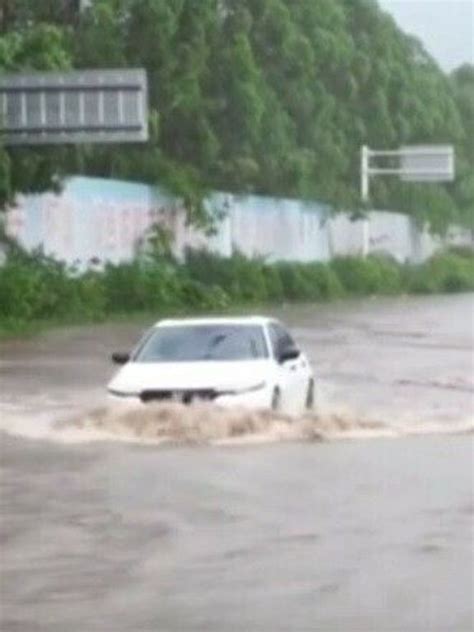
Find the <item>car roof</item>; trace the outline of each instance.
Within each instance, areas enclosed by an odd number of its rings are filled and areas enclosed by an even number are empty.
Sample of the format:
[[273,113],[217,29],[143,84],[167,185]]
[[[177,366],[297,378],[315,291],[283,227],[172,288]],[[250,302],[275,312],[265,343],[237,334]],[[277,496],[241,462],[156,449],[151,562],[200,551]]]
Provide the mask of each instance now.
[[164,327],[175,326],[192,325],[196,326],[203,325],[247,325],[264,326],[275,321],[273,318],[256,315],[240,317],[239,316],[229,317],[209,317],[189,318],[167,319],[156,322],[154,327]]

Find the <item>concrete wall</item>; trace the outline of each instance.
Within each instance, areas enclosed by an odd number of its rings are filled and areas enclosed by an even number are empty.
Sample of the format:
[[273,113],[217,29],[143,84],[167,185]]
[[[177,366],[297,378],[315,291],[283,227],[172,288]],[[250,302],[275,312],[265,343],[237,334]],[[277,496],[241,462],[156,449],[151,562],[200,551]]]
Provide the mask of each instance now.
[[165,197],[155,196],[149,186],[137,184],[78,177],[70,179],[60,195],[49,193],[38,195],[19,196],[15,207],[7,213],[6,232],[30,250],[42,246],[45,252],[72,264],[86,265],[94,258],[116,262],[131,258],[137,241],[156,220],[161,219],[160,211],[170,203]]
[[294,200],[276,199],[253,196],[231,198],[229,211],[231,226],[231,236],[233,248],[238,250],[250,257],[260,256],[269,261],[277,260],[324,261],[330,259],[327,226],[329,209],[317,204],[305,204]]
[[434,237],[424,230],[420,230],[410,218],[405,215],[383,211],[372,211],[367,218],[352,221],[348,213],[330,216],[330,209],[322,204],[254,196],[239,197],[221,193],[213,194],[207,202],[210,208],[224,214],[215,234],[209,237],[187,226],[185,212],[176,199],[171,198],[157,188],[134,183],[92,178],[73,177],[67,181],[61,194],[48,194],[20,196],[15,207],[6,214],[6,232],[30,250],[41,246],[47,254],[82,268],[97,260],[115,262],[131,260],[152,225],[157,222],[168,228],[174,236],[173,248],[176,256],[182,256],[186,247],[203,248],[228,257],[235,249],[251,257],[257,256],[269,260],[326,261],[335,256],[386,253],[401,261],[423,261],[447,243],[460,245],[473,244],[473,235],[468,231],[453,226],[445,240]]

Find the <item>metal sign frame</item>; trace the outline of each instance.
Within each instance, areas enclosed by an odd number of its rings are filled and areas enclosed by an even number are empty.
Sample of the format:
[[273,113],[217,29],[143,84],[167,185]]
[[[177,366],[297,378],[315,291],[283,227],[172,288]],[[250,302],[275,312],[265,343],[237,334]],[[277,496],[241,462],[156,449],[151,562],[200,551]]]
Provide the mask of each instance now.
[[146,72],[142,69],[118,69],[114,70],[89,70],[59,73],[41,73],[6,75],[0,77],[0,132],[6,145],[35,145],[42,144],[144,142],[148,140],[148,89]]
[[[373,150],[364,145],[361,149],[361,197],[363,202],[368,202],[369,196],[370,177],[384,175],[392,175],[399,176],[403,181],[412,182],[450,182],[454,180],[455,174],[455,153],[452,145],[411,146],[402,147],[398,150]],[[371,165],[371,159],[392,158],[398,160],[399,166],[395,167],[379,167]]]

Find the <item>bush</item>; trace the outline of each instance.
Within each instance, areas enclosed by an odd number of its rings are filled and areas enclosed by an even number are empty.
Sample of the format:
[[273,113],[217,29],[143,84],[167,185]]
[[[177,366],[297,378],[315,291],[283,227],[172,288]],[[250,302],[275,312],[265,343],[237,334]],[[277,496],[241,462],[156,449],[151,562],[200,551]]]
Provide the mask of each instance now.
[[420,293],[474,291],[474,258],[463,251],[440,254],[421,265],[399,265],[394,261],[380,256],[363,259],[352,257],[339,258],[328,264],[282,262],[272,265],[237,254],[229,258],[217,257],[205,252],[189,252],[185,263],[181,264],[162,258],[143,259],[118,265],[107,265],[103,272],[73,273],[62,264],[38,252],[30,255],[13,248],[5,264],[0,267],[0,330],[19,333],[37,320],[101,320],[107,315],[149,311],[161,314],[173,312],[226,310],[233,304],[253,304],[268,301],[310,301],[327,300],[345,295],[391,294],[402,291]]
[[436,280],[437,287],[440,291],[451,292],[457,292],[470,290],[474,290],[474,262],[473,258],[468,259],[463,256],[459,256],[454,254],[447,254],[433,257],[429,263],[430,271]]
[[80,277],[76,280],[78,303],[78,311],[88,320],[101,320],[105,317],[106,309],[106,296],[102,276],[96,273],[88,272]]
[[342,297],[345,293],[344,288],[339,279],[332,268],[328,265],[320,263],[312,263],[306,265],[312,283],[314,287],[315,298],[326,300]]
[[403,282],[403,286],[408,293],[421,294],[428,294],[433,293],[437,290],[435,282],[435,279],[428,274],[425,266],[406,264],[402,272]]
[[263,271],[263,264],[259,261],[254,261],[246,258],[240,254],[235,254],[230,259],[235,287],[238,288],[237,300],[245,302],[264,302],[268,300],[267,290],[265,278]]
[[283,262],[276,265],[276,268],[279,274],[281,280],[285,298],[296,301],[307,301],[314,298],[314,289],[309,275],[305,273],[305,267],[301,264]]
[[469,291],[474,290],[474,257],[468,258],[465,254],[461,255],[449,253],[436,255],[422,265],[416,266],[406,266],[404,273],[404,284],[408,291],[416,293],[454,292]]
[[186,257],[185,270],[189,277],[206,285],[211,285],[223,288],[233,300],[241,302],[262,302],[267,300],[269,296],[267,292],[267,281],[264,271],[264,265],[259,261],[250,260],[238,253],[229,258],[225,258],[213,255],[205,251],[196,251],[188,250]]
[[382,256],[370,256],[368,260],[374,263],[378,268],[379,280],[380,286],[379,284],[378,292],[382,294],[394,294],[399,293],[402,289],[402,277],[399,264],[394,259]]
[[36,307],[40,299],[41,293],[40,279],[38,274],[33,269],[18,261],[8,261],[4,266],[0,267],[0,315],[4,318],[11,318],[19,320],[30,320],[35,317]]
[[281,302],[285,297],[284,290],[281,278],[278,270],[276,266],[264,264],[261,269],[265,285],[265,290],[268,300],[272,302]]
[[207,286],[197,281],[183,277],[180,292],[181,303],[184,308],[191,309],[198,311],[219,309],[224,310],[230,306],[231,302],[229,297],[226,293],[224,289],[217,286]]
[[232,281],[232,261],[231,259],[213,255],[205,250],[197,250],[187,249],[184,267],[185,272],[192,278],[200,282],[229,288]]
[[466,245],[458,245],[456,246],[451,246],[446,250],[445,254],[455,255],[462,258],[467,259],[472,259],[474,256],[474,247]]
[[77,317],[97,318],[103,316],[104,310],[103,291],[99,281],[87,275],[75,279],[69,273],[66,266],[40,253],[29,256],[16,253],[0,270],[0,315],[27,321],[43,319],[54,319],[68,317]]
[[182,307],[180,278],[176,267],[165,263],[153,263],[147,264],[135,262],[129,264],[109,265],[105,268],[103,281],[105,294],[106,309],[108,313],[155,310],[156,311],[164,311]]
[[330,265],[336,274],[345,290],[350,294],[359,295],[376,294],[374,293],[387,294],[395,293],[401,290],[401,278],[399,269],[396,263],[384,258],[372,256],[364,259],[356,257],[349,257],[337,258],[332,261]]

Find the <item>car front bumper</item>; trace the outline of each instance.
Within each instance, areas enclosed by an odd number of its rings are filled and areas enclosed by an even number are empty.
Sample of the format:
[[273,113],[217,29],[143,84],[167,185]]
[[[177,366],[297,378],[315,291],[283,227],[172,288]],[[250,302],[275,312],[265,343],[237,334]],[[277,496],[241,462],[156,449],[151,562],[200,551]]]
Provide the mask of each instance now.
[[119,395],[108,392],[107,397],[107,402],[110,406],[117,407],[143,407],[145,408],[151,404],[192,404],[207,403],[225,408],[238,407],[254,409],[269,408],[271,403],[272,390],[266,386],[257,390],[217,395],[212,398],[200,398],[199,395],[184,397],[184,393],[174,397],[145,401],[138,395]]

